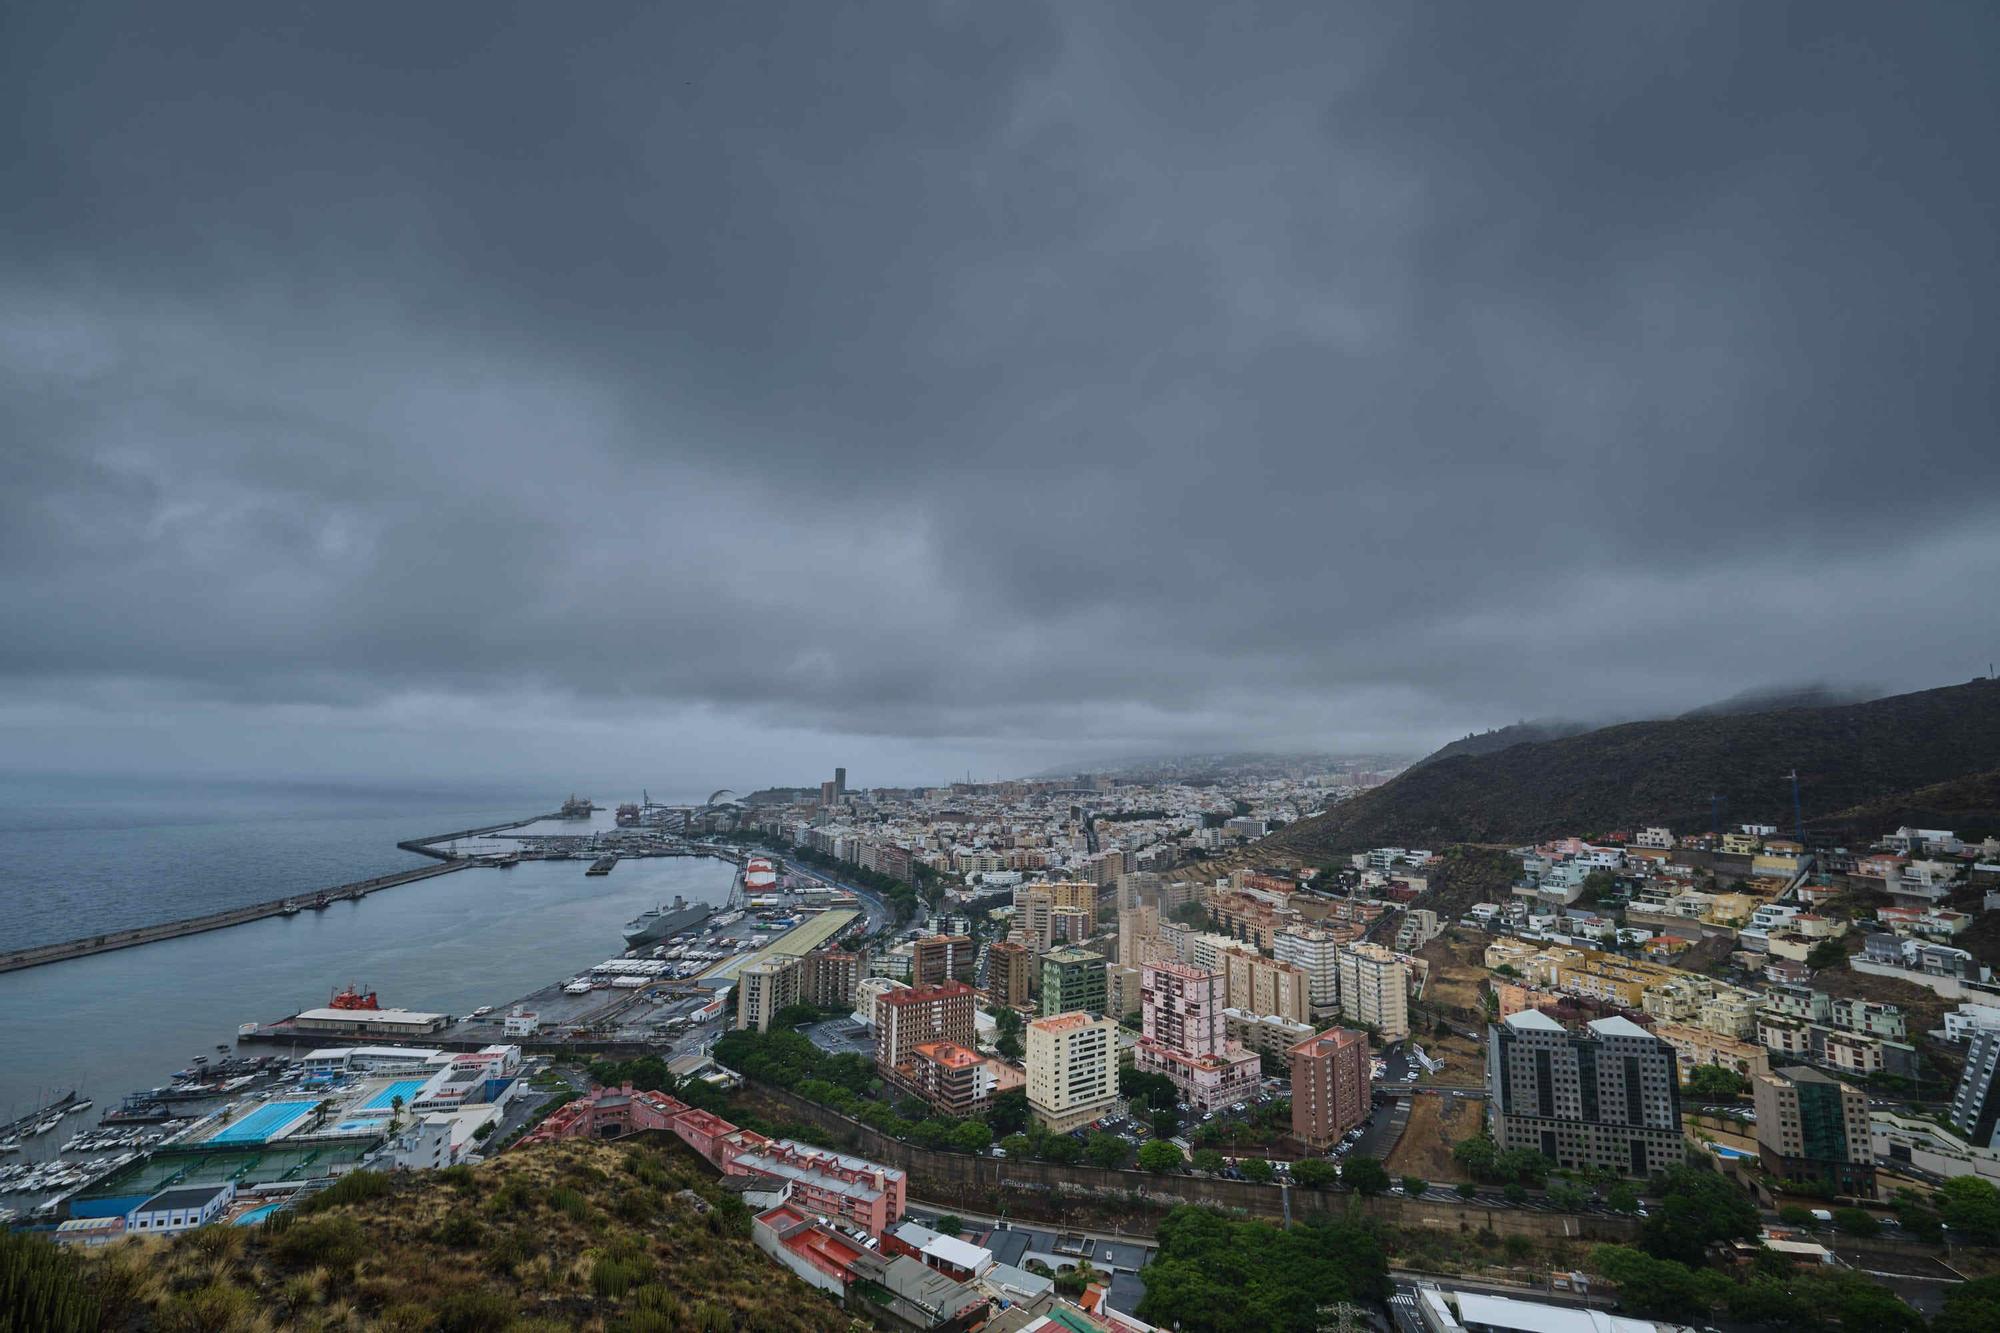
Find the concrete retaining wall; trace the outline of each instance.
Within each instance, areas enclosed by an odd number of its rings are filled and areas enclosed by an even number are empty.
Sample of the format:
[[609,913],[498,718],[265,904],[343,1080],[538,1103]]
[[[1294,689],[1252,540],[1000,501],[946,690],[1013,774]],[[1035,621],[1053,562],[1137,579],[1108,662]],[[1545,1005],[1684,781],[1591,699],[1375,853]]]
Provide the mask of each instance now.
[[765,1084],[749,1084],[748,1089],[798,1120],[827,1131],[841,1145],[859,1155],[906,1171],[910,1196],[932,1200],[995,1200],[1024,1192],[1126,1199],[1167,1208],[1187,1202],[1278,1220],[1290,1217],[1335,1216],[1356,1210],[1395,1226],[1456,1231],[1489,1229],[1501,1235],[1562,1235],[1589,1241],[1628,1242],[1638,1235],[1637,1219],[1591,1215],[1569,1215],[1464,1205],[1447,1192],[1435,1199],[1362,1198],[1346,1190],[1307,1190],[1179,1173],[1160,1174],[978,1156],[925,1149],[894,1140],[827,1107]]

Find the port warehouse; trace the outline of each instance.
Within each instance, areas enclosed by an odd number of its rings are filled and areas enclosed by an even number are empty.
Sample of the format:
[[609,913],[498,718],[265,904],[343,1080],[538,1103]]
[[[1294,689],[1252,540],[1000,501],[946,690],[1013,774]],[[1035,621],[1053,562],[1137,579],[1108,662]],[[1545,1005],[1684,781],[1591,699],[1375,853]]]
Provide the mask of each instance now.
[[[506,1013],[495,1014],[490,1021],[455,1020],[448,1014],[386,1009],[317,1008],[272,1025],[245,1024],[238,1040],[296,1044],[416,1040],[453,1050],[478,1050],[499,1038],[535,1049],[620,1052],[635,1046],[629,1041],[575,1039],[575,1034],[553,1029],[594,1026],[649,993],[679,995],[691,1002],[694,1012],[712,1015],[721,1005],[743,966],[780,954],[802,955],[832,940],[860,919],[861,914],[846,908],[818,912],[754,950],[726,955],[702,975],[680,978],[669,960],[613,957],[584,970],[574,979],[525,997],[514,1007],[539,1011],[537,1026],[509,1031]],[[608,1009],[600,997],[608,993],[616,998]]]

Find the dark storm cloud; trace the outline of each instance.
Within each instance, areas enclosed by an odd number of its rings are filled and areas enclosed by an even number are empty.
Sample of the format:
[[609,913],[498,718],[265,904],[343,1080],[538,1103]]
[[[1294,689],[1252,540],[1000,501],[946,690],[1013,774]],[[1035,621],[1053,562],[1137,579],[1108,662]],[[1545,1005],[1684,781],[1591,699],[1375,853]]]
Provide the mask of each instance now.
[[0,399],[9,477],[0,499],[1,721],[30,749],[82,728],[189,719],[173,746],[275,727],[304,747],[504,712],[516,744],[596,752],[646,717],[645,745],[737,746],[782,764],[815,732],[874,738],[885,764],[1002,764],[1188,744],[1407,745],[1526,714],[1621,715],[1689,707],[1757,683],[1823,677],[1914,687],[1967,676],[1989,655],[1978,590],[2000,582],[2000,500],[1993,391],[1995,19],[1975,6],[1029,7],[961,4],[564,10],[554,6],[10,8],[1,20]]

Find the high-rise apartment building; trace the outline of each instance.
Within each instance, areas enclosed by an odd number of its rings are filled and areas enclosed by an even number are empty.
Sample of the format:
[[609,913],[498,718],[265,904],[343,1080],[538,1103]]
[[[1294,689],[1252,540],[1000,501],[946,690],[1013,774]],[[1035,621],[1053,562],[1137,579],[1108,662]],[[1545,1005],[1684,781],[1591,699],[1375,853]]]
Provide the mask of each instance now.
[[1874,1194],[1874,1161],[1867,1096],[1859,1089],[1805,1066],[1788,1066],[1758,1076],[1752,1081],[1759,1159],[1767,1171],[1780,1178],[1817,1181],[1832,1187],[1837,1193],[1872,1198]]
[[1128,966],[1139,967],[1159,956],[1159,913],[1156,907],[1143,905],[1120,908],[1117,919],[1117,961]]
[[1371,1107],[1370,1086],[1371,1057],[1365,1034],[1356,1030],[1333,1028],[1302,1040],[1290,1048],[1293,1135],[1317,1149],[1326,1149],[1366,1121]]
[[1489,1127],[1499,1148],[1535,1150],[1566,1169],[1602,1168],[1633,1177],[1646,1177],[1680,1164],[1684,1157],[1675,1052],[1671,1046],[1625,1018],[1599,1019],[1574,1033],[1532,1008],[1510,1016],[1488,1029],[1487,1092]]
[[1121,876],[1133,869],[1129,854],[1121,850],[1109,849],[1093,855],[1087,864],[1095,886],[1115,886]]
[[1097,910],[1099,887],[1096,883],[1083,881],[1053,881],[1037,886],[1050,894],[1054,906],[1072,908],[1084,913],[1094,924]]
[[737,1028],[767,1032],[774,1017],[781,1009],[801,1003],[806,969],[802,957],[779,954],[744,966],[737,977]]
[[1056,904],[1054,896],[1046,885],[1018,886],[1013,895],[1014,914],[1009,936],[1037,954],[1047,951],[1053,944],[1053,914]]
[[970,984],[974,981],[977,958],[976,944],[970,937],[959,935],[936,935],[916,938],[913,942],[911,983],[916,986],[931,986],[954,980]]
[[909,1063],[915,1046],[930,1042],[949,1042],[969,1049],[975,1045],[974,1016],[974,991],[963,983],[953,981],[930,987],[916,987],[884,993],[877,1003],[875,1062],[882,1076],[891,1077],[897,1069]]
[[1019,1007],[1028,1004],[1031,996],[1032,956],[1026,946],[1017,941],[1003,940],[989,945],[987,986],[988,992],[994,1003],[1007,1007]]
[[1407,967],[1394,952],[1375,944],[1356,943],[1343,946],[1338,956],[1338,987],[1342,1014],[1348,1021],[1374,1029],[1385,1044],[1409,1037]]
[[1255,954],[1254,946],[1231,936],[1213,932],[1191,933],[1177,938],[1176,942],[1187,950],[1183,960],[1202,970],[1221,972],[1223,968],[1222,955],[1232,952]]
[[942,1114],[954,1117],[970,1116],[986,1109],[994,1084],[991,1069],[979,1054],[957,1043],[940,1041],[920,1043],[912,1048],[909,1060],[894,1071],[889,1081],[906,1091],[918,1096]]
[[1090,938],[1093,926],[1092,916],[1081,909],[1060,905],[1051,909],[1049,934],[1052,945],[1083,943]]
[[1095,1017],[1083,1012],[1068,1012],[1036,1019],[1027,1024],[1025,1048],[1028,1103],[1037,1120],[1051,1132],[1066,1133],[1092,1122],[1108,1112],[1118,1100],[1118,1023],[1107,1017]]
[[1306,1022],[1311,1012],[1307,974],[1299,967],[1255,954],[1230,950],[1220,954],[1224,974],[1226,1002],[1229,1007],[1251,1014],[1276,1017],[1291,1022]]
[[2000,1029],[1976,1029],[1971,1037],[1962,1077],[1953,1097],[1950,1110],[1951,1124],[1976,1148],[2000,1147]]
[[1331,1016],[1339,1011],[1339,953],[1342,941],[1333,934],[1312,928],[1294,926],[1281,931],[1274,939],[1273,955],[1279,960],[1298,967],[1306,973],[1310,1008],[1315,1017]]
[[1105,971],[1106,987],[1105,1014],[1114,1018],[1121,1018],[1125,1015],[1139,1013],[1141,1005],[1141,986],[1143,971],[1141,967],[1107,963]]
[[1221,974],[1178,962],[1149,963],[1142,972],[1142,1034],[1135,1056],[1136,1067],[1143,1072],[1163,1074],[1176,1084],[1190,1104],[1208,1112],[1255,1095],[1260,1071],[1259,1057],[1227,1037],[1223,1011],[1226,1007]]
[[1105,960],[1098,953],[1076,948],[1057,948],[1042,955],[1040,1010],[1045,1017],[1079,1010],[1098,1017],[1105,1013],[1107,1001]]
[[804,956],[800,987],[800,1002],[827,1008],[852,1006],[860,977],[860,957],[853,952],[823,947]]

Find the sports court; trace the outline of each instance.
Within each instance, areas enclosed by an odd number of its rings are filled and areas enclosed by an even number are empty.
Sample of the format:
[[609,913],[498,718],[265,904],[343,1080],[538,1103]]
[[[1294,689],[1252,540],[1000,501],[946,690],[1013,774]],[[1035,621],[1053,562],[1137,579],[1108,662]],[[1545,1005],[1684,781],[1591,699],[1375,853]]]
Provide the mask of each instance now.
[[309,1100],[271,1102],[212,1135],[205,1141],[212,1144],[263,1143],[280,1135],[311,1112],[316,1103]]
[[423,1088],[429,1080],[425,1079],[396,1080],[389,1084],[360,1106],[359,1110],[381,1110],[390,1109],[395,1098],[401,1097],[406,1107],[410,1103],[417,1091]]

